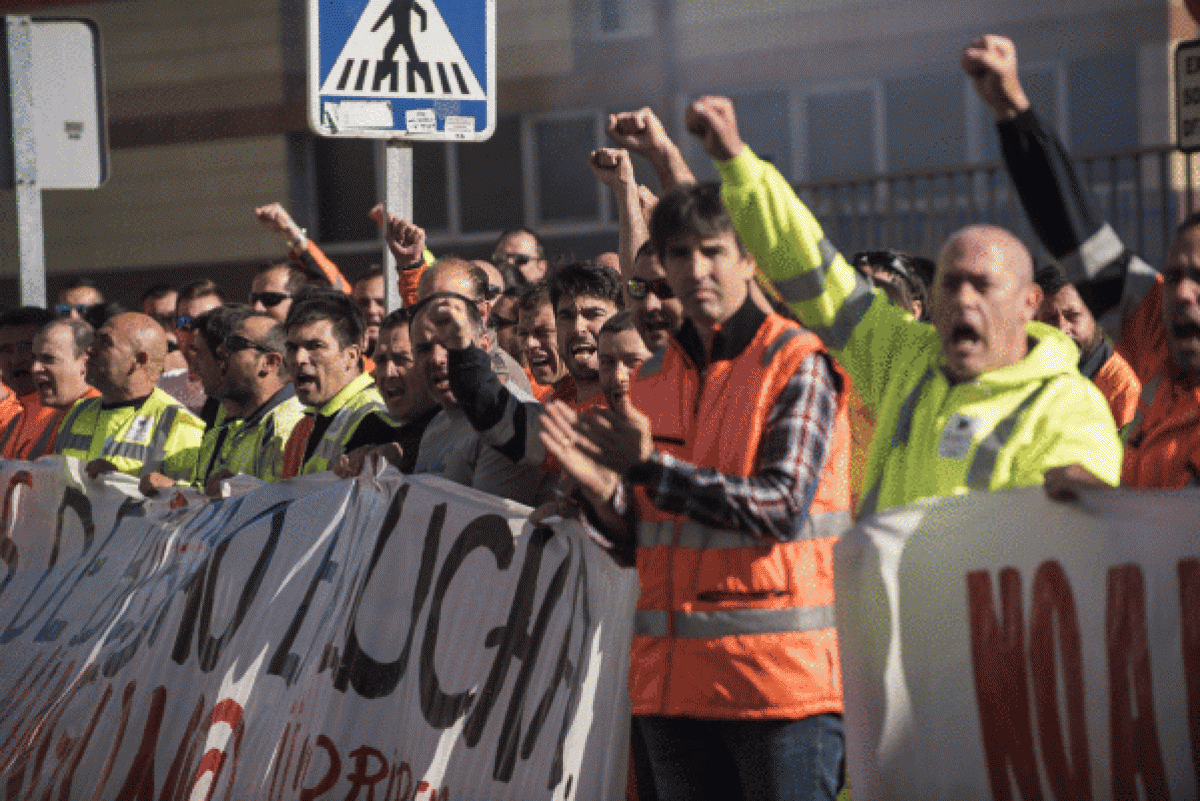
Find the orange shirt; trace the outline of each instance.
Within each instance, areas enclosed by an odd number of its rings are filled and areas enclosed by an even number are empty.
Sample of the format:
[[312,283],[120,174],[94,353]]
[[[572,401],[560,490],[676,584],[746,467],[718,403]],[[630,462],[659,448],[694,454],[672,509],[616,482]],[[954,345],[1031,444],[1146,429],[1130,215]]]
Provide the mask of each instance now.
[[554,385],[542,385],[535,380],[527,366],[522,367],[528,379],[533,394],[536,400],[544,404],[549,400],[554,391]]
[[1142,386],[1129,363],[1119,353],[1115,353],[1103,364],[1092,380],[1108,400],[1117,428],[1122,428],[1134,419]]
[[[52,445],[54,433],[64,417],[73,404],[63,407],[52,407],[42,406],[39,393],[35,392],[19,398],[23,408],[17,427],[4,444],[2,456],[7,459],[30,459],[46,454],[44,452],[31,455],[32,447],[41,440],[44,434],[49,433],[48,443]],[[101,393],[90,387],[82,398],[100,397]]]

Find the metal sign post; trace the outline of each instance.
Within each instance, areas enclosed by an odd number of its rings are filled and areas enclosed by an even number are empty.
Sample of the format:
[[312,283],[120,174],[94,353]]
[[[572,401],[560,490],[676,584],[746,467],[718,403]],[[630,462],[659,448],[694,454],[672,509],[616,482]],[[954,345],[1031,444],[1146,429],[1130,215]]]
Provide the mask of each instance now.
[[[382,153],[386,186],[384,194],[385,210],[413,221],[412,150],[402,141],[484,141],[493,134],[496,118],[496,0],[308,0],[309,30],[308,89],[309,124],[316,133],[325,136],[386,140]],[[399,307],[398,277],[392,257],[381,237],[388,309]]]
[[16,206],[17,242],[20,271],[20,301],[21,305],[46,306],[46,299],[43,217],[40,186],[38,182],[38,149],[33,90],[32,26],[29,16],[10,16],[5,18],[11,104],[13,172]]

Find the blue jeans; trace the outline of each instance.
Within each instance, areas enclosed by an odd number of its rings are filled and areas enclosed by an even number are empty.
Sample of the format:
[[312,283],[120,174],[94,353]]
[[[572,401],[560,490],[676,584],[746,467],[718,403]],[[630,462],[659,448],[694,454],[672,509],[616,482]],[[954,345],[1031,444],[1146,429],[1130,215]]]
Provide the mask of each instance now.
[[706,799],[725,801],[744,799],[756,801],[834,799],[840,787],[845,763],[842,715],[829,713],[793,720],[704,720],[681,717],[634,716],[634,721],[643,734],[659,801],[687,801]]

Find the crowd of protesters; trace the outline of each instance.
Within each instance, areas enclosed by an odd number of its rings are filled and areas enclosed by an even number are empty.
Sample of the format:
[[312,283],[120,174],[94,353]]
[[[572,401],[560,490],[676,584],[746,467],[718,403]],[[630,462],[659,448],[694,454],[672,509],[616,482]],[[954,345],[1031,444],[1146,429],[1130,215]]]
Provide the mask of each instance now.
[[[591,172],[614,193],[620,228],[618,252],[553,264],[531,230],[505,231],[487,262],[429,253],[419,226],[372,208],[396,262],[404,307],[388,311],[379,268],[350,281],[277,203],[254,210],[259,223],[287,243],[287,259],[259,271],[243,304],[204,278],[180,288],[150,286],[136,311],[121,310],[85,281],[64,290],[53,309],[17,308],[0,315],[0,445],[4,459],[77,456],[90,479],[112,471],[136,477],[147,496],[187,484],[218,497],[240,473],[268,482],[330,470],[343,478],[387,461],[404,473],[430,474],[536,507],[531,518],[581,517],[596,540],[640,574],[629,682],[637,791],[641,798],[832,798],[843,779],[841,678],[833,613],[833,545],[853,518],[928,496],[1044,485],[1050,497],[1068,502],[1088,487],[1180,488],[1200,482],[1200,215],[1183,220],[1160,273],[1129,251],[1083,193],[1063,146],[1040,122],[1021,88],[1013,44],[987,35],[965,47],[961,64],[995,118],[1004,160],[1035,231],[1054,261],[1038,270],[1027,246],[1003,228],[975,224],[952,235],[935,258],[884,250],[843,257],[783,177],[742,142],[730,100],[703,96],[686,109],[686,126],[716,163],[720,184],[699,184],[649,108],[610,116],[607,129],[613,145],[590,155]],[[661,184],[660,197],[634,180],[633,155],[649,160]]]

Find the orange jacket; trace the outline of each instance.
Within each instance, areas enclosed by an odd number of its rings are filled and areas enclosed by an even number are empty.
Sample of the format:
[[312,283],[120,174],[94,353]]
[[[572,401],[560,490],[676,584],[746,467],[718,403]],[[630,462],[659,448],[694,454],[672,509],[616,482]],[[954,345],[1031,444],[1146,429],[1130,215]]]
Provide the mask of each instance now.
[[1143,384],[1135,419],[1130,423],[1122,470],[1122,485],[1130,487],[1172,489],[1200,483],[1200,387],[1189,387],[1174,380],[1175,373],[1170,361],[1162,315],[1163,278],[1158,275],[1154,286],[1136,310],[1125,318],[1118,348]]
[[[63,418],[72,406],[60,408],[42,406],[39,393],[35,392],[19,398],[23,410],[9,424],[0,429],[0,456],[6,459],[32,460],[51,452],[56,431]],[[91,387],[81,398],[100,397],[99,391]]]
[[1129,363],[1118,353],[1114,352],[1103,364],[1092,380],[1108,401],[1117,427],[1121,429],[1134,419],[1142,386]]
[[[637,565],[641,587],[631,654],[629,687],[633,713],[718,719],[795,719],[842,709],[839,653],[833,619],[833,546],[849,521],[848,473],[849,429],[844,390],[840,397],[826,462],[802,535],[793,541],[774,541],[740,531],[715,530],[687,518],[656,509],[640,486],[632,495],[637,523]],[[647,362],[631,389],[633,403],[649,417],[657,449],[680,459],[730,475],[749,476],[756,470],[760,440],[773,404],[805,358],[823,349],[817,337],[778,315],[767,315],[740,353],[728,360],[714,360],[701,374],[674,339],[660,357]],[[843,387],[850,385],[839,367]]]

